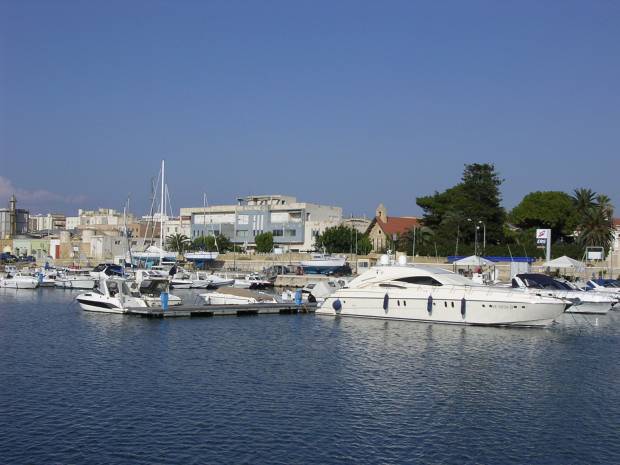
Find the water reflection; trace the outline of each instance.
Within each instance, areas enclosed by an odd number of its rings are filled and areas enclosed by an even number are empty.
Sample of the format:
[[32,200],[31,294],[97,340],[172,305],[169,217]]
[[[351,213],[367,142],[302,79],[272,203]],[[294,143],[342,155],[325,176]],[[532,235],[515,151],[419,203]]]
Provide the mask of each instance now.
[[[618,462],[617,420],[620,416],[619,372],[620,342],[620,315],[616,313],[596,319],[563,315],[558,324],[546,329],[476,327],[305,315],[157,320],[84,312],[71,300],[78,292],[41,289],[33,292],[0,291],[0,343],[4,351],[0,363],[0,408],[5,416],[0,426],[5,463],[157,463],[271,463],[278,460],[290,463],[567,463]],[[190,291],[178,291],[186,299],[196,295]]]

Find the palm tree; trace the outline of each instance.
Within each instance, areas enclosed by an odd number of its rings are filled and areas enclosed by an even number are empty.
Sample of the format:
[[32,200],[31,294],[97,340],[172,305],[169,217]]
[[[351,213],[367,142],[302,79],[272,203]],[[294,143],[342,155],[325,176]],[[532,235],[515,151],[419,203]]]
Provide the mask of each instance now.
[[596,197],[596,202],[598,207],[606,214],[608,218],[612,218],[613,216],[614,207],[611,203],[611,199],[607,195],[603,194],[598,194]]
[[166,243],[167,247],[170,251],[174,251],[181,254],[188,248],[190,244],[190,240],[187,236],[183,234],[176,233],[171,235],[166,238]]
[[595,192],[588,188],[579,188],[574,190],[574,193],[572,197],[576,210],[580,218],[584,218],[593,207],[596,206],[595,199],[596,195]]
[[614,232],[611,218],[608,214],[608,206],[599,206],[592,208],[586,214],[580,228],[581,229],[578,240],[583,246],[600,246],[608,250],[614,236]]

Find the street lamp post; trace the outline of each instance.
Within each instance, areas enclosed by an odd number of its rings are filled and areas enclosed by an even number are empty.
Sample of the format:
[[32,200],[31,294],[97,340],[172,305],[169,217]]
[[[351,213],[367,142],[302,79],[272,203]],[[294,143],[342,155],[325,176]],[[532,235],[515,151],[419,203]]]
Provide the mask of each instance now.
[[477,257],[478,253],[478,248],[477,244],[478,236],[478,231],[480,227],[481,224],[483,228],[483,246],[482,255],[484,255],[486,250],[486,223],[482,220],[477,220],[475,221],[470,218],[466,218],[468,222],[472,222],[475,226],[475,254]]

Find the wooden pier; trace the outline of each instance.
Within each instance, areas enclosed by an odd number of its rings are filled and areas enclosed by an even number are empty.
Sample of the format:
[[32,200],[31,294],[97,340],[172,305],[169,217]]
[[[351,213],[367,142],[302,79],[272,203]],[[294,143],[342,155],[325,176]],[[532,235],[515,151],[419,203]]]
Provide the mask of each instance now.
[[233,305],[182,305],[169,307],[166,311],[156,307],[136,307],[128,308],[125,314],[139,316],[147,318],[190,317],[236,316],[248,316],[266,314],[284,314],[313,313],[316,309],[316,303],[308,303],[297,306],[295,303],[259,303],[255,304]]

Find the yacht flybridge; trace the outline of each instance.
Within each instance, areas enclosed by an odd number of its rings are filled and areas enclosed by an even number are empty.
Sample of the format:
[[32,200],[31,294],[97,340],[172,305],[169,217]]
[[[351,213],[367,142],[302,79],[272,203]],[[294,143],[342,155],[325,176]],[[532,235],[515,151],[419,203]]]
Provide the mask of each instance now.
[[551,323],[572,304],[568,301],[553,297],[539,296],[508,288],[495,288],[477,284],[457,274],[436,267],[421,265],[387,265],[373,267],[325,299],[316,313],[324,315],[362,317],[473,325],[545,326]]

